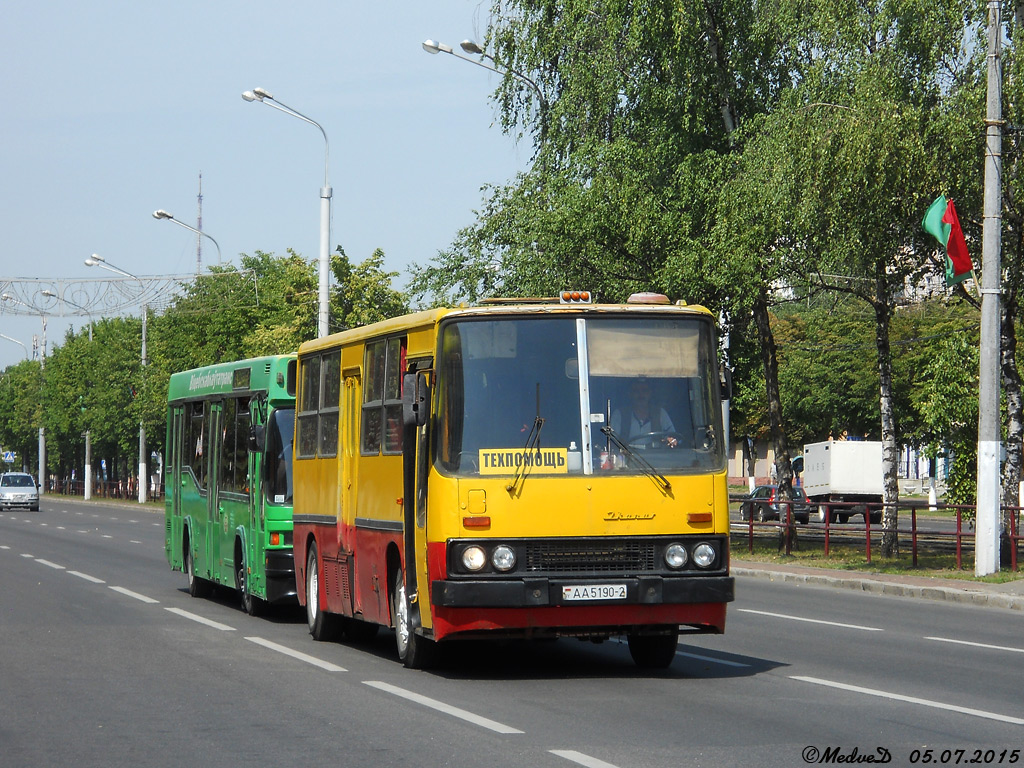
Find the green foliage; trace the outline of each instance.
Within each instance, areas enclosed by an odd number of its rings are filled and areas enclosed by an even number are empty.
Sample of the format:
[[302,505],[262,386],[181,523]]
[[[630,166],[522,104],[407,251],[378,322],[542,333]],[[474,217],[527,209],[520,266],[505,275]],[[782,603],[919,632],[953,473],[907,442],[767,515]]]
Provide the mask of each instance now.
[[933,457],[945,451],[953,461],[947,481],[949,502],[956,504],[973,504],[975,499],[975,482],[977,474],[978,376],[978,347],[967,334],[954,334],[942,339],[925,372],[926,378],[921,406],[928,452]]

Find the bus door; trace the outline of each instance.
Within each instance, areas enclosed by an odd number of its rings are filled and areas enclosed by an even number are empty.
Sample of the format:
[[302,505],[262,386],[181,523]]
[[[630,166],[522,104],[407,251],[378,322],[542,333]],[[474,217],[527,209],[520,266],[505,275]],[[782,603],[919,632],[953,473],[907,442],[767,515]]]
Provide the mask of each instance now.
[[169,476],[164,479],[168,493],[165,503],[169,505],[169,515],[165,537],[166,554],[172,569],[180,569],[183,564],[183,554],[179,544],[182,540],[182,465],[186,458],[184,431],[184,406],[180,405],[172,407],[169,440],[167,450],[171,465]]
[[[246,558],[251,570],[249,590],[260,595],[265,594],[264,567],[252,568],[252,564],[262,563],[264,557],[262,543],[266,541],[265,526],[265,494],[263,489],[264,477],[265,451],[254,450],[247,453],[248,467],[248,479],[246,485],[248,496],[248,529],[251,533],[246,542]],[[270,425],[266,406],[259,403],[258,399],[254,398],[250,401],[249,414],[249,424],[262,426],[264,430]],[[266,435],[264,431],[264,441],[262,447],[266,447]]]
[[207,454],[207,518],[205,546],[203,553],[206,569],[214,581],[219,581],[220,571],[218,564],[220,560],[221,544],[220,528],[221,524],[219,476],[221,460],[223,403],[219,401],[210,402],[207,424],[208,428],[206,444]]
[[[243,563],[247,553],[243,551],[237,562],[235,549],[236,533],[239,527],[249,530],[252,508],[249,503],[250,496],[248,439],[250,419],[249,402],[247,398],[228,397],[223,401],[219,419],[218,440],[217,502],[216,511],[218,520],[217,537],[219,543],[218,560],[221,570],[221,583],[234,587],[238,567]],[[245,536],[246,546],[252,544]]]
[[355,520],[357,486],[357,459],[359,448],[359,426],[362,397],[358,372],[345,375],[342,414],[342,452],[340,486],[341,507],[338,522],[339,545],[342,552],[351,552],[354,547],[354,540],[344,540],[342,534],[344,528],[343,523],[353,527]]

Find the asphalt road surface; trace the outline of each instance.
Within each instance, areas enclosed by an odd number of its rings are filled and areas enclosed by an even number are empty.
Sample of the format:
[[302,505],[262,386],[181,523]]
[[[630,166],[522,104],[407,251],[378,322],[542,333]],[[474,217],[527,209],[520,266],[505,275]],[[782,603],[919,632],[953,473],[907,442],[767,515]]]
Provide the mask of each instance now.
[[636,670],[622,642],[473,643],[449,645],[439,670],[406,671],[397,660],[391,631],[363,644],[317,643],[308,636],[302,612],[282,609],[257,619],[244,614],[230,591],[199,600],[188,597],[183,574],[170,572],[164,556],[164,516],[150,507],[77,503],[45,496],[40,512],[0,511],[0,766],[235,766],[242,765],[587,767],[762,766],[880,762],[895,765],[1024,765],[1024,615],[1014,612],[740,578],[724,636],[684,636],[671,669],[655,673]]

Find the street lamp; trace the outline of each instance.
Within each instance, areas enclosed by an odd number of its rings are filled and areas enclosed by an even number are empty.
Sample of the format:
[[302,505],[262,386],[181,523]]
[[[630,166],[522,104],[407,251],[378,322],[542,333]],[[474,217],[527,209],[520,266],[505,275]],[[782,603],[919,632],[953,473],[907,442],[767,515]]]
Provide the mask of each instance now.
[[222,264],[221,250],[218,243],[212,236],[177,219],[171,214],[161,209],[153,212],[153,217],[157,219],[162,219],[169,220],[177,224],[198,235],[205,237],[213,242],[218,251],[218,264]]
[[0,338],[2,338],[13,343],[20,345],[23,349],[25,353],[26,360],[30,359],[26,345],[18,340],[0,333]]
[[[488,64],[455,52],[448,44],[427,39],[422,45],[424,50],[432,54],[443,52],[465,61],[503,76],[509,74],[530,86],[537,95],[541,105],[542,115],[547,112],[548,103],[538,84],[533,80],[521,72],[507,67],[500,68],[494,57],[484,51],[478,44],[471,40],[465,40],[459,45],[465,53],[475,54],[490,60],[493,64]],[[544,123],[542,119],[541,128],[544,131]]]
[[[139,433],[138,494],[139,504],[147,502],[148,492],[148,484],[146,454],[146,437],[144,420],[140,417]],[[138,277],[111,264],[97,254],[93,254],[90,258],[84,261],[87,266],[97,266],[132,279],[139,280]],[[141,368],[144,372],[147,363],[147,346],[146,342],[147,322],[147,306],[143,303],[142,310]]]
[[111,264],[102,257],[97,254],[92,254],[92,256],[84,261],[86,266],[98,266],[114,273],[133,279],[138,280],[138,277]]
[[91,314],[87,308],[77,303],[60,296],[54,292],[49,290],[42,290],[41,295],[51,298],[54,298],[63,303],[68,304],[81,310],[89,317],[89,341],[93,341],[93,330],[94,320]]
[[329,153],[329,144],[326,133],[321,125],[307,116],[284,104],[263,88],[258,87],[250,91],[242,92],[242,98],[248,102],[258,101],[317,127],[323,136],[325,143],[325,169],[324,184],[320,191],[321,203],[319,272],[319,303],[318,336],[323,337],[329,334],[329,259],[330,239],[330,200],[333,193],[328,181]]

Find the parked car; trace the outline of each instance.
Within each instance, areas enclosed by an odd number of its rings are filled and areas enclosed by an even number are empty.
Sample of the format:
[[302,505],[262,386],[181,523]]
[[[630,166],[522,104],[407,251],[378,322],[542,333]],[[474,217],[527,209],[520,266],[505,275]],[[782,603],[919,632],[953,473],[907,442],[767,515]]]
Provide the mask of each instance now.
[[[774,485],[757,486],[750,495],[742,501],[740,508],[740,518],[746,522],[752,518],[760,522],[775,520],[784,519],[786,513],[785,506],[777,501],[778,486]],[[808,523],[811,509],[810,503],[802,487],[793,487],[792,516],[795,521],[804,524]]]
[[21,508],[39,511],[39,498],[38,487],[35,479],[32,475],[22,472],[7,472],[0,475],[0,509]]

